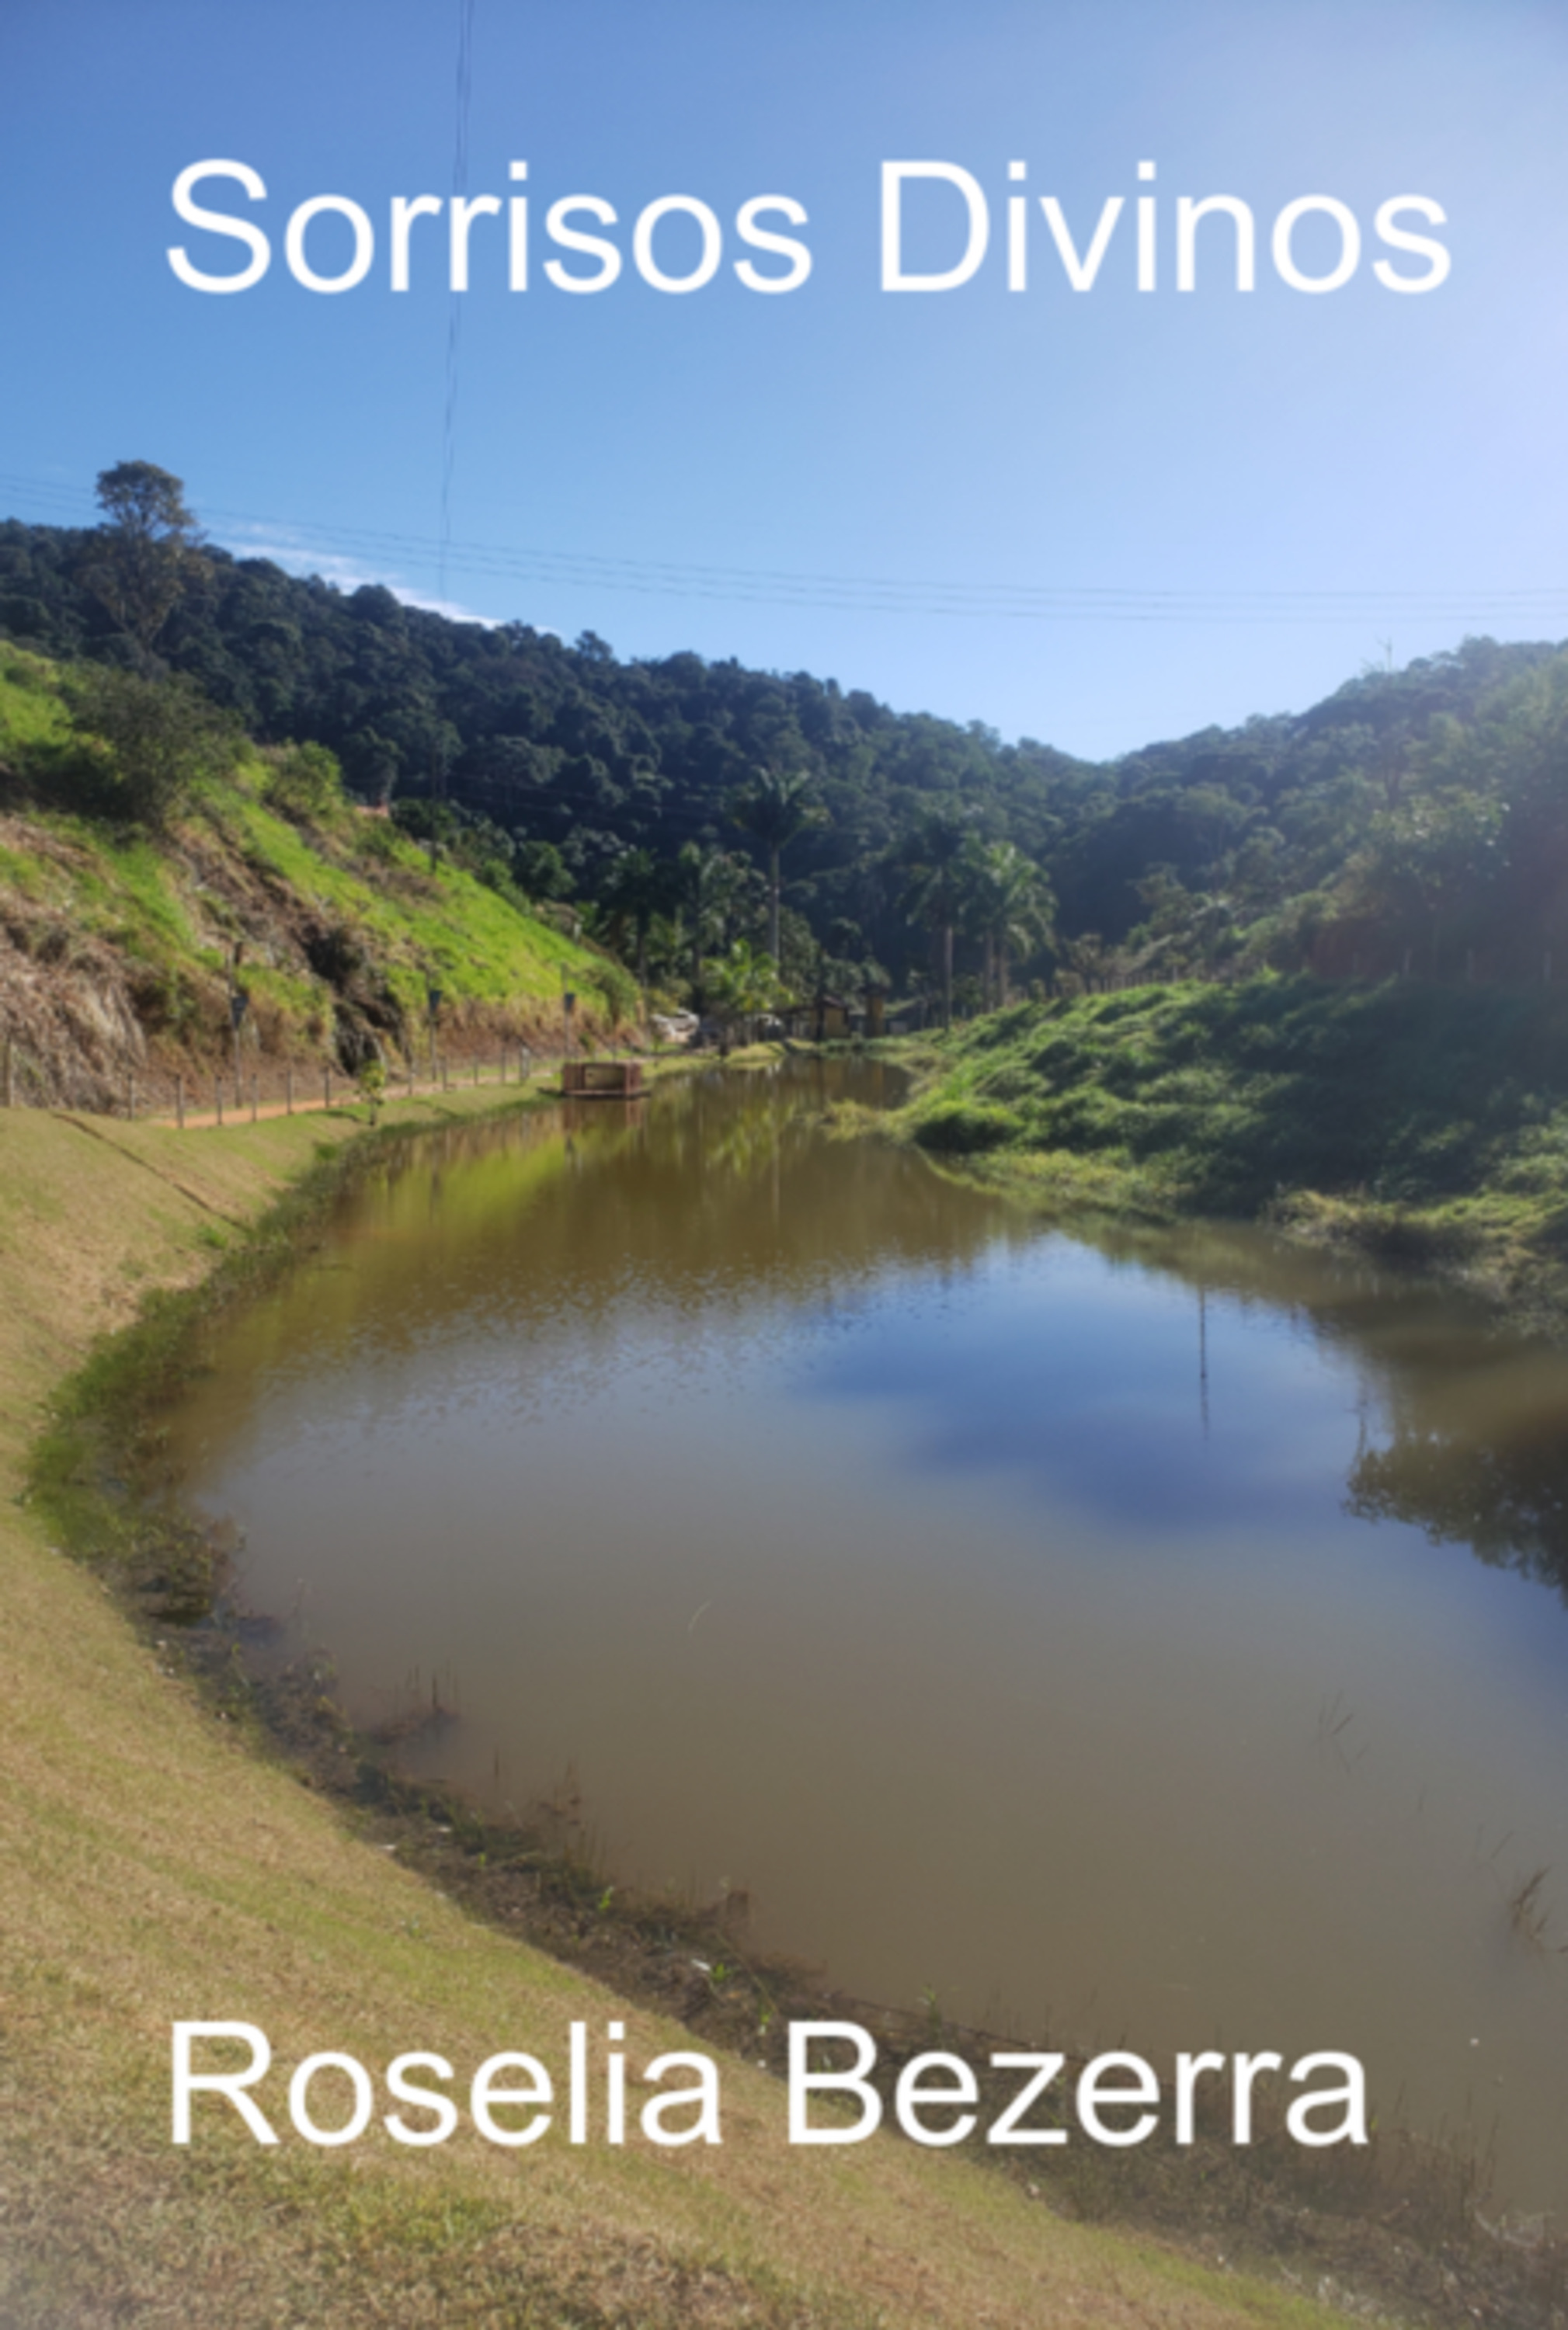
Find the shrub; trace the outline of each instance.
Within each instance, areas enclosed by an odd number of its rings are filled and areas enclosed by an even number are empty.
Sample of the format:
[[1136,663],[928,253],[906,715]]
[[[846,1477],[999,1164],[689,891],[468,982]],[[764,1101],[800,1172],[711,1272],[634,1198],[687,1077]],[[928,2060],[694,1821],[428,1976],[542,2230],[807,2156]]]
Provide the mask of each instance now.
[[914,1139],[920,1146],[937,1152],[971,1154],[999,1147],[1017,1138],[1023,1127],[1011,1110],[991,1103],[956,1100],[937,1104],[914,1128]]
[[344,802],[341,768],[335,755],[320,744],[289,742],[266,750],[261,756],[268,768],[267,798],[269,804],[295,821],[324,816]]
[[624,966],[608,958],[594,961],[586,973],[586,983],[597,992],[611,1021],[621,1021],[636,1018],[639,1008],[640,993],[636,979]]
[[156,830],[168,824],[202,781],[229,773],[236,762],[242,741],[238,723],[210,702],[192,682],[179,676],[155,679],[129,670],[102,666],[82,666],[71,675],[63,689],[78,734],[107,746],[111,765],[102,806],[128,820]]

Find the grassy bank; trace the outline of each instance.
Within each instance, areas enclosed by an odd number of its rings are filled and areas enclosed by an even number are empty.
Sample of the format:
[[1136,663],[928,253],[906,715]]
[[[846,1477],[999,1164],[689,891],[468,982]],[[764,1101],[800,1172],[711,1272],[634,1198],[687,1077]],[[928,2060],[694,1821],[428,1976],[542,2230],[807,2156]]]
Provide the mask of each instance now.
[[[560,2065],[569,2022],[624,2020],[632,2069],[685,2037],[679,2026],[487,1927],[361,1838],[310,1787],[241,1744],[151,1642],[137,1641],[99,1577],[56,1549],[37,1504],[20,1501],[27,1461],[58,1387],[158,1288],[192,1283],[358,1121],[344,1113],[193,1133],[14,1110],[0,1117],[0,1577],[5,1626],[0,1639],[0,2319],[20,2330],[125,2322],[607,2325],[1180,2325],[1185,2330],[1329,2319],[1308,2303],[1059,2219],[1011,2182],[882,2139],[843,2154],[789,2147],[779,2083],[734,2059],[723,2064],[724,2143],[656,2155],[642,2145],[502,2151],[465,2132],[433,2152],[403,2151],[378,2134],[341,2152],[254,2146],[228,2113],[201,2113],[189,2151],[168,2142],[168,2024],[177,2017],[258,2022],[285,2071],[313,2050],[343,2049],[378,2070],[403,2048],[434,2048],[465,2073],[497,2047],[524,2047]],[[455,1094],[388,1113],[420,1122],[485,1105],[490,1095]]]
[[1150,988],[1005,1011],[921,1047],[921,1089],[896,1122],[926,1150],[1055,1202],[1145,1212],[1260,1217],[1463,1276],[1526,1316],[1559,1326],[1568,1316],[1568,995],[1398,981],[1374,986],[1268,978],[1234,985]]
[[22,1098],[118,1108],[134,1073],[147,1092],[175,1075],[232,1070],[231,980],[248,998],[239,1059],[245,1078],[310,1061],[351,1070],[376,1051],[390,1062],[425,1057],[430,1041],[428,991],[439,990],[439,1044],[459,1056],[507,1040],[559,1037],[562,986],[579,992],[578,1032],[604,1028],[635,1000],[635,986],[619,966],[574,940],[514,890],[504,893],[426,850],[347,800],[329,773],[303,793],[288,752],[264,753],[239,740],[225,772],[203,775],[161,826],[119,822],[100,802],[92,814],[71,813],[111,762],[104,747],[72,725],[68,673],[0,642],[0,1034]]

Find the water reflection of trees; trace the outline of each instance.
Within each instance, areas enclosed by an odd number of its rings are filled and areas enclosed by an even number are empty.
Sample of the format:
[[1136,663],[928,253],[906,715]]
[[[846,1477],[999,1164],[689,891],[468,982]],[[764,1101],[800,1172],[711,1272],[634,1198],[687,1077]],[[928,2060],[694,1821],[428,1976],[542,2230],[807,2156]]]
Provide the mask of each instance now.
[[661,1286],[685,1314],[732,1315],[761,1298],[828,1302],[862,1293],[874,1279],[915,1263],[958,1270],[977,1256],[1007,1221],[995,1198],[938,1180],[919,1157],[882,1143],[825,1139],[824,1111],[842,1093],[874,1102],[882,1068],[806,1062],[777,1073],[704,1072],[663,1084],[645,1103],[602,1101],[432,1131],[377,1162],[344,1200],[330,1246],[246,1322],[253,1359],[284,1365],[292,1345],[407,1347],[444,1322],[507,1315],[534,1341],[591,1318],[609,1321],[630,1295]]
[[571,1135],[575,1196],[548,1204],[548,1237],[555,1266],[577,1274],[586,1302],[622,1283],[628,1269],[681,1281],[685,1292],[719,1303],[756,1293],[816,1292],[837,1279],[847,1284],[915,1261],[956,1265],[970,1260],[997,1236],[1003,1215],[995,1199],[938,1181],[919,1158],[883,1144],[827,1140],[823,1122],[827,1103],[845,1089],[845,1076],[809,1064],[783,1073],[695,1077],[661,1091],[633,1123],[616,1123],[619,1107],[601,1103],[597,1117],[581,1112]]
[[[1041,1224],[885,1143],[825,1139],[823,1111],[845,1087],[846,1070],[812,1063],[771,1075],[697,1074],[631,1107],[613,1102],[453,1126],[382,1162],[345,1202],[339,1239],[247,1322],[251,1363],[291,1365],[302,1346],[391,1350],[464,1321],[492,1321],[542,1355],[589,1321],[610,1335],[624,1303],[658,1288],[689,1323],[704,1315],[723,1322],[763,1300],[846,1305],[911,1265],[959,1274],[1000,1239],[1032,1244]],[[1359,1380],[1366,1430],[1346,1483],[1347,1509],[1360,1519],[1417,1526],[1434,1541],[1469,1545],[1484,1561],[1568,1591],[1568,1358],[1499,1334],[1478,1306],[1356,1257],[1321,1254],[1254,1230],[1209,1222],[1173,1227],[1122,1223],[1073,1227],[1113,1264],[1185,1283],[1192,1291],[1195,1415],[1204,1400],[1201,1302],[1268,1310]]]
[[1206,1296],[1287,1313],[1302,1336],[1354,1369],[1363,1387],[1365,1436],[1346,1479],[1346,1510],[1358,1519],[1419,1527],[1433,1543],[1468,1545],[1483,1562],[1568,1593],[1568,1358],[1550,1347],[1511,1335],[1478,1302],[1354,1255],[1327,1253],[1246,1228],[1204,1223],[1176,1230],[1117,1223],[1093,1235],[1107,1257],[1180,1277]]
[[1568,1600],[1568,1453],[1560,1432],[1514,1441],[1467,1442],[1450,1433],[1411,1425],[1398,1431],[1387,1446],[1364,1451],[1349,1474],[1347,1508],[1360,1519],[1403,1521],[1422,1528],[1433,1542],[1467,1543],[1483,1561],[1554,1586]]
[[[1119,1224],[1087,1232],[1109,1260],[1186,1280],[1195,1295],[1287,1314],[1299,1333],[1360,1380],[1368,1432],[1346,1480],[1346,1508],[1358,1518],[1418,1526],[1434,1541],[1469,1544],[1482,1560],[1568,1591],[1568,1359],[1502,1333],[1481,1305],[1356,1255],[1327,1254],[1254,1230],[1212,1223],[1165,1228]],[[661,1268],[721,1264],[704,1282],[704,1300],[724,1300],[724,1256],[779,1285],[851,1285],[881,1268],[920,1260],[960,1268],[999,1236],[1034,1237],[1040,1226],[926,1170],[924,1161],[875,1142],[826,1142],[819,1133],[825,1090],[803,1075],[746,1090],[734,1076],[666,1095],[647,1115],[635,1173],[606,1171],[592,1208],[576,1209],[559,1224],[564,1251],[589,1256],[607,1231],[612,1248],[659,1246]],[[607,1168],[613,1137],[601,1134]],[[1195,1321],[1195,1368],[1202,1365]]]

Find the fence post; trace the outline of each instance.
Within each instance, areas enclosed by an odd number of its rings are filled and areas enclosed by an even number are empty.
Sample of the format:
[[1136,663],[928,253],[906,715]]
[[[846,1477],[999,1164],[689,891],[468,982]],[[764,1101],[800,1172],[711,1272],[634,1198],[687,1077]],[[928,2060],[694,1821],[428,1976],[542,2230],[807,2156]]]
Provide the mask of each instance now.
[[215,1106],[216,1123],[220,1128],[223,1125],[222,1082],[221,1075],[214,1078]]
[[9,1109],[14,1105],[14,1040],[9,1032],[5,1039],[3,1066],[4,1082],[4,1103]]
[[324,1068],[324,1107],[331,1108],[331,1094],[332,1077],[330,1066]]
[[293,1076],[291,1063],[286,1069],[286,1111],[290,1117],[294,1112]]
[[136,1085],[134,1071],[128,1071],[127,1096],[128,1103],[128,1120],[134,1122],[136,1115]]
[[259,1112],[259,1075],[253,1071],[251,1078],[251,1098],[250,1117],[253,1123],[258,1121]]
[[177,1075],[175,1081],[176,1121],[177,1128],[183,1132],[184,1128],[184,1090],[183,1075]]

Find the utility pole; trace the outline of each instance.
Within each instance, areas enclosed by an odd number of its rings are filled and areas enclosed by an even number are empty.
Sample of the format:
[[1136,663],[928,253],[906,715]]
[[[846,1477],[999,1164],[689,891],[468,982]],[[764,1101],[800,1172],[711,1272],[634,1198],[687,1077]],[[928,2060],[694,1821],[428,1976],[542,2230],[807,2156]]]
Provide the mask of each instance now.
[[229,1005],[231,1028],[232,1054],[237,1107],[241,1085],[241,1027],[250,1005],[250,995],[238,981],[238,967],[243,953],[243,943],[237,943],[231,952],[229,968]]
[[433,873],[437,867],[440,846],[439,829],[443,821],[442,812],[449,800],[449,743],[446,735],[439,732],[432,737],[430,794],[431,811],[431,827],[428,845],[430,869]]

